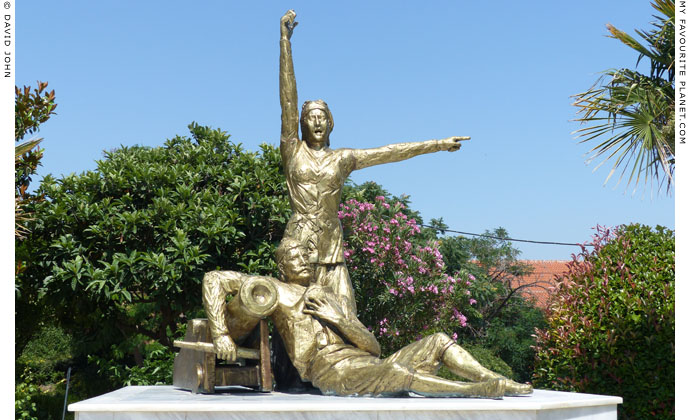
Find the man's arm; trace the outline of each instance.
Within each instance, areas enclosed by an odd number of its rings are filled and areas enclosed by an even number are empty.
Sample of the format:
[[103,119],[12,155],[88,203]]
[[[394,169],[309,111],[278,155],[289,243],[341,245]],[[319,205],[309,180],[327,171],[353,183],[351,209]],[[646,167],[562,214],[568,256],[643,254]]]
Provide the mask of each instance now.
[[376,165],[401,161],[423,154],[432,153],[440,151],[454,151],[459,150],[461,141],[470,139],[467,137],[450,137],[442,140],[431,140],[420,142],[414,142],[393,144],[377,148],[367,149],[351,149],[355,162],[354,169],[360,169]]
[[236,360],[236,346],[228,331],[225,307],[227,295],[236,295],[245,279],[240,273],[229,271],[213,271],[205,274],[202,285],[202,294],[204,307],[206,312],[216,353],[219,358],[231,361]]
[[280,45],[279,88],[281,111],[281,150],[283,147],[283,143],[298,137],[299,117],[297,105],[297,94],[296,81],[294,73],[290,39],[294,28],[297,24],[295,21],[296,14],[293,10],[289,10],[280,20],[280,30],[281,34]]
[[321,288],[311,286],[305,295],[305,309],[302,311],[326,322],[334,327],[349,341],[359,348],[377,357],[381,354],[380,346],[373,334],[356,318],[355,314],[344,312],[343,306],[338,303],[334,295],[325,291]]

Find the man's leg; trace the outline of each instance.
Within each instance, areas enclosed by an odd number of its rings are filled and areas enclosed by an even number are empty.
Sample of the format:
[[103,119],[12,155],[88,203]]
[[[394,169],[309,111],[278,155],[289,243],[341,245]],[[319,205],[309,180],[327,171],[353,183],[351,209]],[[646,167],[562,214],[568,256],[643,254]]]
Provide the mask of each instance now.
[[[451,344],[442,355],[441,362],[450,370],[457,375],[478,382],[493,379],[499,379],[504,377],[484,367],[465,350],[457,344]],[[533,392],[532,386],[527,384],[521,384],[506,378],[506,395],[520,395],[529,394]]]
[[479,382],[467,383],[451,381],[434,376],[416,372],[413,376],[410,386],[410,391],[422,395],[432,397],[465,397],[486,398],[501,399],[505,393],[506,379],[494,379],[484,382]]

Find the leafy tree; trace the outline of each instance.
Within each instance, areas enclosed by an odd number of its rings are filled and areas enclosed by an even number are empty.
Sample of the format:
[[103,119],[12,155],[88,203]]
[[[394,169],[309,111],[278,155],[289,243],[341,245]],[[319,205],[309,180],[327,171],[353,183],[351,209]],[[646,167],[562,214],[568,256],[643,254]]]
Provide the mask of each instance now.
[[673,232],[663,227],[652,228],[634,224],[610,230],[599,228],[590,252],[583,247],[579,258],[575,257],[559,281],[548,316],[548,326],[537,333],[535,385],[552,389],[623,396],[624,401],[621,412],[623,418],[639,419],[654,418],[672,419],[674,415],[675,334],[675,241]]
[[[40,125],[48,120],[55,112],[56,107],[54,90],[49,92],[45,91],[49,83],[43,82],[38,82],[38,87],[32,91],[27,85],[22,88],[15,87],[15,142],[21,142],[27,134],[32,134],[38,131]],[[30,181],[40,163],[43,152],[38,146],[42,139],[36,138],[21,143],[15,146],[15,236],[21,239],[26,232],[24,225],[29,216],[23,209],[32,198],[27,192]],[[18,263],[18,270],[22,267],[22,263]]]
[[[466,238],[462,236],[443,238],[441,242],[441,251],[449,268],[457,270],[463,268],[470,270],[474,277],[483,279],[477,285],[477,296],[482,300],[481,309],[483,323],[474,327],[481,329],[489,325],[513,299],[519,297],[521,289],[539,285],[535,283],[516,282],[518,278],[530,274],[534,268],[518,259],[520,251],[512,246],[508,238],[508,232],[500,227],[491,231],[485,231],[484,236],[473,238]],[[483,331],[476,330],[477,335],[483,335]]]
[[31,87],[25,86],[23,88],[15,87],[15,137],[16,141],[22,140],[27,134],[31,134],[37,132],[40,125],[48,120],[55,112],[56,107],[54,90],[49,92],[46,91],[48,84],[47,82],[38,82],[38,87],[31,91]]
[[521,291],[527,287],[547,287],[539,281],[530,282],[518,281],[521,277],[531,273],[533,268],[518,259],[520,251],[513,247],[508,239],[508,232],[501,227],[491,231],[486,231],[485,236],[472,238],[460,236],[440,238],[440,249],[449,273],[464,269],[468,272],[472,281],[470,287],[472,295],[477,301],[476,308],[480,315],[464,333],[464,340],[486,348],[505,361],[513,370],[515,379],[524,382],[531,380],[534,363],[534,328],[545,326],[544,313],[521,295]]
[[[185,318],[201,315],[201,279],[207,270],[226,269],[265,274],[275,273],[273,251],[290,213],[277,148],[264,145],[260,154],[248,152],[229,142],[227,133],[191,124],[192,139],[179,136],[167,141],[163,147],[123,147],[106,153],[97,170],[61,178],[45,177],[37,192],[47,199],[32,206],[36,215],[30,226],[31,232],[21,251],[32,258],[20,280],[22,319],[27,312],[45,307],[66,331],[79,331],[80,343],[78,354],[89,354],[117,360],[132,360],[141,365],[146,344],[152,339],[167,347],[172,348],[172,336]],[[17,329],[18,347],[27,342],[23,329]]]
[[473,342],[491,351],[512,368],[514,379],[520,382],[531,382],[535,363],[535,329],[546,327],[545,315],[542,310],[536,307],[529,301],[520,296],[516,296],[511,299],[509,304],[504,307],[498,316],[493,319],[486,327],[486,333],[476,338]]
[[651,61],[648,75],[627,68],[609,70],[587,91],[574,96],[580,117],[575,120],[588,125],[576,132],[583,142],[599,141],[590,151],[592,160],[604,156],[604,162],[615,159],[607,181],[617,169],[621,169],[621,180],[627,170],[630,174],[628,185],[634,180],[636,186],[644,173],[644,183],[658,181],[660,185],[667,184],[667,192],[670,193],[675,165],[675,145],[674,141],[675,125],[674,79],[675,71],[675,5],[674,0],[653,0],[652,5],[662,16],[654,16],[653,29],[649,31],[635,31],[643,39],[642,43],[612,25],[606,25],[612,37],[639,52],[638,65],[645,57]]

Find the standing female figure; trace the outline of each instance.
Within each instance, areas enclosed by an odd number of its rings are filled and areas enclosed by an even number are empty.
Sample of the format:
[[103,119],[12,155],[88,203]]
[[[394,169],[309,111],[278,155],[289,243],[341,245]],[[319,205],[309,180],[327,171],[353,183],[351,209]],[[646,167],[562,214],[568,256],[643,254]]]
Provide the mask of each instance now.
[[[375,165],[404,160],[418,155],[442,151],[457,151],[460,147],[460,141],[470,137],[451,137],[446,139],[394,144],[373,149],[331,149],[329,136],[334,126],[333,117],[326,103],[321,100],[305,102],[299,117],[297,106],[297,94],[290,40],[295,24],[296,13],[290,9],[280,20],[280,67],[281,141],[280,149],[293,213],[287,224],[284,237],[294,239],[307,249],[307,261],[314,266],[315,283],[330,287],[341,298],[342,304],[347,305],[356,313],[353,292],[348,272],[344,262],[343,231],[337,215],[344,183],[352,171]],[[302,139],[297,133],[301,124]]]

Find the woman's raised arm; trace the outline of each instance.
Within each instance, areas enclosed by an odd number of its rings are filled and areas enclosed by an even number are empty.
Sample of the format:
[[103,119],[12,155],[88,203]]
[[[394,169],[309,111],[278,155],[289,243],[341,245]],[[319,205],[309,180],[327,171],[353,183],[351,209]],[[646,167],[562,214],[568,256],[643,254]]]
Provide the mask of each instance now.
[[293,10],[288,10],[280,21],[280,31],[281,35],[280,42],[279,86],[281,110],[281,147],[285,141],[294,139],[298,137],[299,117],[297,105],[297,94],[296,81],[294,73],[290,39],[294,28],[297,24],[295,20],[296,15]]

